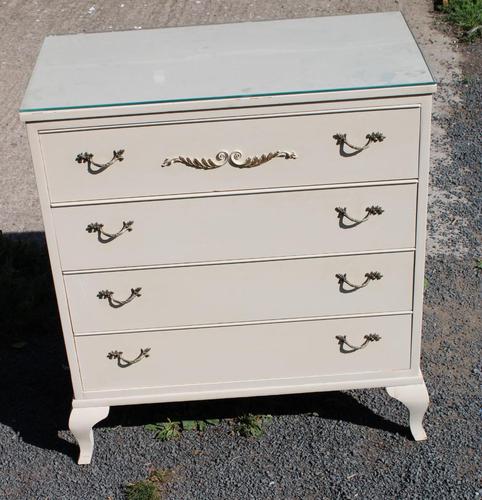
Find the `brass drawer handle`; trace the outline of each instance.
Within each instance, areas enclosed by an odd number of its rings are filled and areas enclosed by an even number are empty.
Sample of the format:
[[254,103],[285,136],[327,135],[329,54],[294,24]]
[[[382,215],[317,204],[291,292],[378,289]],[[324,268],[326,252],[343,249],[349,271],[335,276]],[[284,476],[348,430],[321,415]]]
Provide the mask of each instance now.
[[[79,153],[75,159],[76,162],[80,164],[87,163],[88,172],[92,174],[97,174],[105,170],[116,162],[119,161],[123,161],[124,158],[123,155],[125,151],[124,149],[114,150],[112,159],[106,163],[102,164],[93,161],[94,154],[86,152],[82,153]],[[92,169],[92,165],[96,167],[96,170]]]
[[114,292],[107,290],[102,290],[98,292],[97,297],[100,299],[107,299],[111,307],[116,308],[122,307],[130,302],[135,298],[141,296],[140,290],[143,288],[140,287],[136,288],[131,288],[131,295],[126,299],[121,301],[113,298]]
[[136,358],[132,360],[128,360],[122,357],[123,353],[124,352],[115,350],[108,353],[107,358],[111,360],[116,358],[117,364],[120,368],[125,368],[137,363],[143,359],[149,357],[149,353],[152,348],[148,347],[140,350],[140,354]]
[[[364,336],[364,342],[359,346],[354,346],[346,340],[346,335],[340,335],[336,336],[340,347],[340,352],[345,353],[351,353],[364,348],[371,342],[382,340],[380,336],[376,334],[369,334]],[[344,345],[348,346],[349,350],[345,349]]]
[[336,145],[340,146],[341,153],[345,144],[350,148],[357,152],[353,154],[357,154],[364,150],[368,149],[371,143],[382,142],[386,137],[380,132],[373,132],[366,135],[367,141],[365,145],[361,146],[357,146],[352,144],[348,142],[346,138],[346,134],[342,133],[336,133],[333,137],[336,141]]
[[340,220],[340,222],[343,222],[343,218],[345,218],[357,225],[366,221],[367,221],[370,216],[375,215],[381,215],[384,211],[382,207],[373,205],[365,208],[365,212],[366,210],[366,215],[361,219],[357,219],[350,216],[347,212],[347,207],[338,207],[334,209],[338,213],[338,217]]
[[336,277],[341,288],[345,284],[354,289],[349,291],[357,290],[366,287],[371,281],[375,280],[379,280],[384,276],[377,271],[373,271],[365,274],[365,281],[359,285],[353,284],[346,278],[346,274],[336,274]]
[[225,151],[221,151],[216,155],[214,160],[210,158],[203,158],[199,159],[180,156],[172,158],[166,158],[162,164],[162,167],[166,167],[175,163],[179,163],[196,169],[207,170],[216,169],[228,164],[236,168],[253,168],[268,162],[275,158],[293,159],[297,158],[296,153],[292,152],[278,151],[272,152],[258,156],[250,157],[246,157],[245,161],[240,161],[243,155],[242,151],[236,151],[229,153]]
[[[132,231],[132,226],[135,221],[129,221],[127,222],[123,221],[122,228],[116,233],[110,233],[103,230],[104,224],[96,222],[88,224],[86,231],[90,233],[98,232],[98,240],[102,242],[102,243],[106,243],[111,241],[115,239],[124,233]],[[102,238],[103,235],[106,238]]]

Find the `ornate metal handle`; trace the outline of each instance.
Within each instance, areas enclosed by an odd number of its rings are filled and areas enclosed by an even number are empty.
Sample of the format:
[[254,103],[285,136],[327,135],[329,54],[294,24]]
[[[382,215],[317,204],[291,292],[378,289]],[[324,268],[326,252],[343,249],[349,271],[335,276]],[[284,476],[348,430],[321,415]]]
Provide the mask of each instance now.
[[363,288],[369,284],[373,280],[379,280],[384,276],[377,271],[373,271],[365,274],[365,281],[359,285],[353,284],[346,278],[346,274],[336,274],[336,278],[337,278],[340,285],[346,284],[356,290]]
[[367,141],[365,145],[361,146],[356,146],[349,143],[346,138],[346,134],[342,133],[336,133],[333,137],[336,141],[336,145],[342,146],[346,144],[349,147],[358,152],[368,149],[371,143],[382,142],[386,137],[380,132],[373,132],[366,135]]
[[114,308],[118,308],[123,306],[130,302],[135,298],[141,296],[140,290],[143,288],[140,287],[136,288],[131,288],[131,295],[127,299],[120,301],[113,298],[114,292],[109,290],[102,290],[98,292],[97,297],[100,299],[107,299],[110,306]]
[[340,221],[342,221],[344,217],[356,224],[364,223],[372,215],[380,215],[385,211],[379,206],[375,206],[371,205],[373,206],[366,207],[365,212],[366,210],[366,216],[361,219],[356,219],[348,215],[346,207],[338,207],[334,209],[338,214]]
[[203,158],[199,159],[180,156],[172,158],[166,158],[162,164],[162,167],[166,167],[176,163],[180,163],[193,168],[207,170],[216,169],[228,164],[236,168],[253,168],[268,162],[275,158],[293,159],[297,158],[296,153],[292,152],[278,151],[272,152],[258,156],[250,157],[246,157],[245,161],[240,161],[243,155],[241,151],[236,151],[229,153],[225,151],[221,151],[216,155],[214,160],[209,158]]
[[[364,336],[364,342],[359,346],[354,346],[346,340],[346,335],[340,335],[336,336],[336,340],[337,339],[340,346],[340,352],[345,353],[350,353],[364,348],[371,342],[382,340],[380,336],[376,334],[369,334]],[[344,345],[348,346],[351,350],[345,350]]]
[[[103,171],[118,161],[123,161],[124,158],[123,155],[125,151],[124,149],[114,150],[112,159],[106,163],[102,164],[93,161],[94,154],[86,152],[78,154],[75,160],[77,162],[80,164],[87,163],[88,171],[93,174],[99,173]],[[98,170],[93,170],[91,166],[95,166]]]
[[149,357],[149,353],[152,348],[148,347],[140,350],[140,354],[136,358],[132,360],[128,360],[122,357],[123,352],[115,350],[108,353],[107,358],[112,360],[113,359],[117,359],[117,365],[121,368],[125,368],[137,363],[143,359]]
[[[86,231],[90,233],[98,233],[98,239],[102,242],[109,242],[115,239],[121,235],[125,232],[129,232],[133,230],[132,226],[134,222],[130,221],[127,222],[123,221],[122,228],[116,233],[109,233],[103,230],[104,225],[101,223],[96,223],[98,222],[91,223],[86,227]],[[101,236],[103,236],[107,239],[102,239]]]

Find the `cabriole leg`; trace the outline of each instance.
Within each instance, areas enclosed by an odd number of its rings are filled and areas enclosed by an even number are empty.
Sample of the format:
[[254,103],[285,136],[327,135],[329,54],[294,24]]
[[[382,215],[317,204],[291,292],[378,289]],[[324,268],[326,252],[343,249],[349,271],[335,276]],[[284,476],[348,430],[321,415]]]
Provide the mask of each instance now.
[[109,407],[89,407],[87,408],[73,408],[69,420],[69,428],[76,439],[80,448],[78,464],[89,464],[91,461],[94,443],[93,426],[100,421],[106,418],[109,412]]
[[425,383],[423,382],[419,384],[412,385],[389,387],[385,388],[390,396],[398,400],[408,408],[409,412],[410,429],[413,436],[416,441],[426,440],[427,436],[423,428],[422,423],[424,415],[428,407],[429,401],[429,397]]

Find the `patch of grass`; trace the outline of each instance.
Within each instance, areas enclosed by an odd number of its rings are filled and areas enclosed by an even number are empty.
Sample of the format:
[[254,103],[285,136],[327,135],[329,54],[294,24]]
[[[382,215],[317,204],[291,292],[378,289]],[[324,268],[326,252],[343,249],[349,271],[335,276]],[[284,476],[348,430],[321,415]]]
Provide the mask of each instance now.
[[446,16],[446,20],[458,28],[462,34],[462,38],[471,41],[482,34],[482,0],[450,0],[448,5],[442,7],[442,11]]
[[482,271],[482,258],[478,258],[480,259],[476,259],[475,264],[475,269],[478,271]]
[[171,480],[173,476],[173,471],[168,469],[158,469],[152,471],[147,479],[128,484],[125,489],[126,497],[127,500],[161,500],[161,492],[165,484]]
[[461,83],[466,84],[464,85],[474,84],[476,83],[478,78],[477,75],[463,75],[461,79]]
[[145,428],[150,431],[154,432],[154,436],[161,441],[166,441],[178,438],[181,434],[182,431],[191,431],[189,430],[204,431],[209,426],[219,425],[220,421],[219,419],[204,419],[202,420],[189,420],[173,421],[169,420],[166,422],[150,424],[146,425]]
[[240,416],[236,419],[235,424],[236,429],[239,433],[241,435],[245,437],[253,437],[257,438],[261,436],[264,432],[264,425],[267,421],[271,419],[271,415],[259,415],[248,414]]
[[144,427],[148,430],[153,432],[156,438],[162,441],[166,441],[178,438],[180,435],[180,430],[181,430],[179,422],[172,421],[168,420],[167,422],[148,424]]
[[148,480],[143,480],[127,485],[126,490],[126,500],[160,500],[161,498],[160,494],[155,484]]
[[150,481],[151,481],[158,485],[164,484],[168,482],[172,479],[174,474],[172,470],[170,469],[159,469],[152,471],[150,475]]

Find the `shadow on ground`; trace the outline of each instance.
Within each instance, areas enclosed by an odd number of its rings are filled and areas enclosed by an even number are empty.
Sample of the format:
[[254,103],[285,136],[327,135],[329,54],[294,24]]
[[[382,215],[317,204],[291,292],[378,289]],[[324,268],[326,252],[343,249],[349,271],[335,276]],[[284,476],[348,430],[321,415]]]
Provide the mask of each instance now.
[[[72,457],[76,456],[77,447],[58,436],[58,431],[67,429],[72,391],[68,367],[58,314],[45,241],[43,233],[24,233],[4,235],[0,234],[0,302],[2,313],[0,319],[0,370],[3,388],[0,394],[0,423],[11,427],[25,442],[41,448],[55,450]],[[328,392],[285,396],[246,398],[148,405],[113,407],[109,417],[99,425],[105,427],[142,425],[159,421],[216,418],[234,418],[248,413],[257,414],[284,415],[310,413],[318,413],[321,418],[347,421],[360,425],[388,431],[408,437],[408,429],[377,415],[346,393]]]

